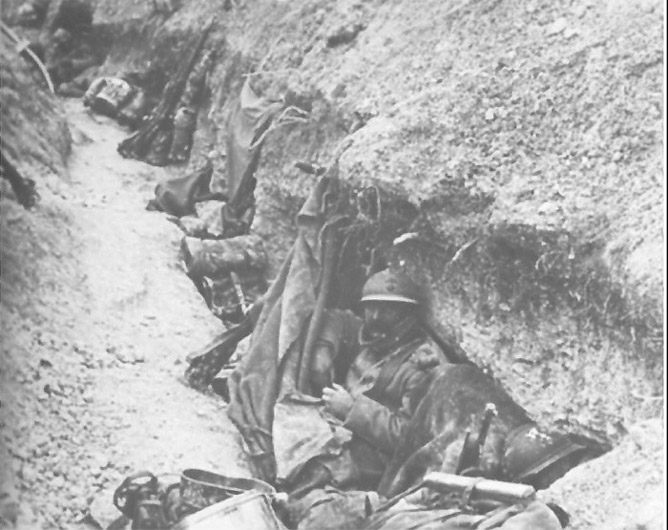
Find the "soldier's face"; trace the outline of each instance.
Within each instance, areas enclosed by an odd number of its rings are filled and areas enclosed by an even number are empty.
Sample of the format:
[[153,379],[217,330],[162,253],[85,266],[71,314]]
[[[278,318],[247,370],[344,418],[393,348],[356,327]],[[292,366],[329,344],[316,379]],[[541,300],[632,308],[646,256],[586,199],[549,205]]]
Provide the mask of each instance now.
[[403,303],[378,301],[370,301],[364,303],[364,317],[366,328],[371,335],[384,335],[391,331],[398,323],[406,317],[412,305]]

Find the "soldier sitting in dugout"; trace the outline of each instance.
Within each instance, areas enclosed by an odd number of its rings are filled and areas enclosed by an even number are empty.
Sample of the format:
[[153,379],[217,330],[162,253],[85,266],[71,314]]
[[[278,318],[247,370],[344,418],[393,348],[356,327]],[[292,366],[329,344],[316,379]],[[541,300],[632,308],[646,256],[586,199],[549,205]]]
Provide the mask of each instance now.
[[[364,286],[361,301],[364,313],[363,321],[347,311],[334,310],[329,313],[312,361],[311,383],[314,394],[321,390],[325,409],[340,420],[352,433],[352,438],[339,454],[316,456],[297,468],[288,478],[284,487],[291,499],[298,500],[314,490],[330,485],[343,489],[375,490],[390,496],[405,490],[428,471],[463,472],[495,479],[529,484],[538,489],[544,488],[577,464],[600,453],[600,449],[567,435],[541,430],[506,392],[474,365],[448,363],[440,349],[430,338],[427,301],[424,291],[404,274],[382,271],[370,277]],[[455,461],[463,454],[463,436],[484,410],[486,403],[494,403],[499,408],[499,416],[492,427],[478,462]],[[454,469],[458,465],[476,465],[475,469]]]
[[324,457],[309,465],[290,482],[294,484],[293,495],[299,495],[311,489],[332,483],[340,487],[355,486],[370,490],[376,487],[394,450],[400,442],[421,394],[429,384],[432,370],[443,356],[431,341],[424,326],[427,304],[419,286],[404,274],[382,271],[369,278],[364,287],[361,299],[364,313],[363,320],[346,311],[331,311],[313,356],[311,368],[311,384],[314,395],[321,392],[325,410],[340,420],[354,435],[341,456],[334,458]]

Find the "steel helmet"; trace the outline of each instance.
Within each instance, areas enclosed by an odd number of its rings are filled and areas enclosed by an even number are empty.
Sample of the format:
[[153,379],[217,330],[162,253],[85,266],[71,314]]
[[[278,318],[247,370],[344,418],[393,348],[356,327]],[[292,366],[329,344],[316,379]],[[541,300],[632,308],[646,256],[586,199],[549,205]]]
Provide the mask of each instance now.
[[576,443],[569,435],[554,433],[546,433],[533,424],[527,424],[510,433],[508,437],[502,465],[505,479],[517,482],[531,483],[539,478],[550,469],[550,474],[558,467],[563,469],[561,475],[577,464],[576,460],[589,450],[586,446]]
[[420,287],[407,276],[398,272],[392,272],[388,270],[384,270],[369,277],[363,288],[361,302],[378,301],[397,302],[421,305]]

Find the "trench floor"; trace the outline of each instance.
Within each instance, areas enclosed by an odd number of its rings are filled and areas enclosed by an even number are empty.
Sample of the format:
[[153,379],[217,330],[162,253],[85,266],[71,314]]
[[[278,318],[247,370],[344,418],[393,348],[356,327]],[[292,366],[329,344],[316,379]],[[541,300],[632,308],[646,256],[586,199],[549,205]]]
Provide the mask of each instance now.
[[204,345],[223,329],[185,275],[179,260],[180,230],[161,213],[144,210],[157,182],[168,174],[165,170],[118,156],[116,146],[129,133],[111,120],[88,113],[77,99],[64,101],[73,138],[73,151],[69,160],[69,180],[41,189],[42,200],[35,210],[26,212],[3,201],[3,234],[2,332],[2,403],[0,433],[11,464],[4,470],[3,487],[18,504],[20,528],[79,528],[89,511],[103,526],[119,515],[110,496],[126,475],[143,469],[158,474],[176,473],[193,466],[230,475],[249,476],[247,464],[219,397],[190,389],[181,379],[187,353]]

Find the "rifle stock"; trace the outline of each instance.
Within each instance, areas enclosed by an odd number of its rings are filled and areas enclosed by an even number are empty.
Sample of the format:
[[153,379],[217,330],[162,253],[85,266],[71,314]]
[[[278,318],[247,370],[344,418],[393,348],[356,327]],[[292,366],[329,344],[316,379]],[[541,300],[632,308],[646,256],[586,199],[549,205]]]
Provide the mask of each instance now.
[[262,308],[262,302],[258,300],[250,309],[242,321],[237,325],[225,331],[205,346],[188,354],[186,359],[189,365],[184,374],[186,381],[195,388],[203,389],[208,386],[223,366],[233,355],[239,342],[252,333],[255,324]]

